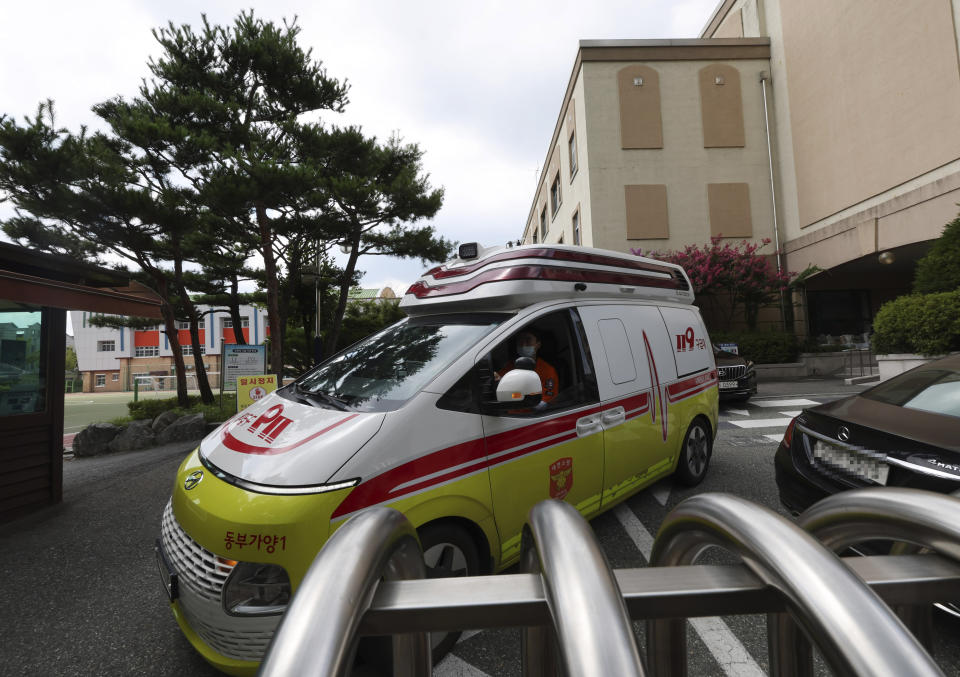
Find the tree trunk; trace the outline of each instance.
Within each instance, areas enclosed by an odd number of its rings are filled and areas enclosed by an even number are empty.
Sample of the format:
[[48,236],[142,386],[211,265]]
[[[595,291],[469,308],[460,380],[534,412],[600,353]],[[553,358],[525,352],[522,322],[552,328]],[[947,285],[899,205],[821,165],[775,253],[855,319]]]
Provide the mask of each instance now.
[[267,289],[267,306],[270,335],[270,356],[271,372],[277,375],[281,382],[283,377],[283,333],[279,305],[279,297],[276,260],[273,248],[273,234],[265,206],[262,202],[257,201],[256,206],[256,212],[260,235],[260,247],[264,262],[265,281]]
[[191,344],[197,385],[200,392],[201,400],[204,404],[213,404],[215,399],[210,386],[204,363],[203,346],[199,338],[198,313],[196,306],[192,301],[183,283],[182,270],[182,258],[177,250],[177,257],[174,261],[174,271],[177,288],[181,298],[181,303],[189,318]]
[[325,355],[332,355],[335,351],[348,298],[350,283],[353,277],[359,253],[360,233],[360,227],[356,226],[353,241],[348,261],[341,280],[339,300],[335,312],[332,326],[328,332],[325,343]]
[[[167,335],[173,358],[176,377],[178,405],[183,408],[189,407],[185,368],[182,352],[178,339],[178,331],[176,327],[176,319],[172,308],[168,302],[164,300],[161,307],[165,328],[163,332]],[[163,298],[167,298],[164,293]]]
[[239,287],[237,276],[233,275],[231,278],[231,285],[229,305],[228,307],[234,331],[234,335],[235,343],[239,345],[246,345],[247,343],[242,331],[242,319],[240,314]]

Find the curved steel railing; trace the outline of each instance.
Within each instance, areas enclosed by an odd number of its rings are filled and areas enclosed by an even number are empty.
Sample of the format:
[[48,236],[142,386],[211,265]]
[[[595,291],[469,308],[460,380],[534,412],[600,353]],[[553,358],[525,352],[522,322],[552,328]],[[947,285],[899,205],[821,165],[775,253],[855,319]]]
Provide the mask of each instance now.
[[[525,677],[564,674],[574,677],[594,675],[598,677],[644,675],[642,663],[621,591],[588,523],[570,504],[548,499],[531,508],[528,524],[525,528],[521,561],[524,572],[539,574],[554,628],[531,627],[525,628],[522,651]],[[560,654],[564,670],[560,671],[554,660],[555,650]]]
[[[798,520],[799,526],[820,540],[827,549],[838,552],[867,541],[881,540],[898,542],[891,554],[904,554],[918,548],[928,548],[960,562],[960,499],[927,491],[903,488],[878,487],[848,491],[825,498],[801,514]],[[769,614],[768,629],[770,640],[771,663],[783,677],[801,677],[813,675],[811,647],[793,619],[786,614]],[[920,641],[929,647],[932,632],[930,606],[905,605],[895,607],[896,612]]]
[[[786,597],[787,605],[817,642],[826,661],[837,674],[874,675],[942,675],[941,671],[922,647],[877,595],[832,553],[823,548],[812,536],[774,512],[734,496],[723,494],[705,494],[686,499],[667,516],[654,543],[650,564],[655,567],[693,564],[708,547],[719,546],[737,553],[755,574]],[[647,641],[649,666],[654,675],[686,675],[686,622],[682,619],[648,621]]]
[[[653,546],[651,566],[693,564],[704,550],[716,545],[741,555],[742,565],[611,571],[588,524],[570,504],[547,500],[531,510],[520,557],[525,573],[495,577],[421,580],[425,569],[414,527],[398,511],[380,507],[361,512],[335,532],[311,566],[278,629],[261,668],[260,675],[348,675],[359,634],[393,634],[394,675],[425,677],[431,672],[429,632],[468,628],[525,626],[522,657],[525,677],[556,675],[643,675],[643,665],[629,618],[648,618],[648,669],[657,675],[686,675],[686,616],[768,613],[771,675],[811,674],[809,635],[837,675],[941,675],[930,657],[867,583],[895,604],[911,604],[919,614],[935,599],[960,597],[960,500],[927,492],[886,488],[847,492],[821,502],[800,518],[809,533],[773,512],[731,495],[705,494],[685,500],[667,516]],[[841,560],[813,537],[822,536],[829,548],[841,549],[862,540],[894,539],[937,550],[949,556],[866,557]]]
[[[312,564],[277,629],[259,673],[260,677],[286,677],[290,675],[345,676],[350,674],[357,641],[357,629],[380,580],[423,578],[426,572],[415,529],[402,514],[390,508],[376,507],[360,513],[350,519],[332,535]],[[394,636],[395,675],[429,676],[431,672],[430,636],[425,632]]]

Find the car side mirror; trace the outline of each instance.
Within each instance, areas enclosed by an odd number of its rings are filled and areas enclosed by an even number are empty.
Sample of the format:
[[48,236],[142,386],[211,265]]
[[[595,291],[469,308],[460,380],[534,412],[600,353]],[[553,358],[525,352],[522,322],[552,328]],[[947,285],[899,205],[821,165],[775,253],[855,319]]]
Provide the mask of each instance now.
[[499,380],[496,390],[496,400],[484,403],[484,408],[491,412],[501,412],[518,409],[532,408],[540,404],[542,397],[542,385],[539,375],[534,371],[521,368],[515,368],[508,372]]
[[[499,381],[496,392],[497,401],[501,403],[523,404],[525,406],[534,406],[540,402],[542,394],[542,385],[539,375],[534,371],[520,367],[507,372]],[[532,404],[528,404],[529,398],[535,398]],[[531,358],[520,358],[529,360]]]

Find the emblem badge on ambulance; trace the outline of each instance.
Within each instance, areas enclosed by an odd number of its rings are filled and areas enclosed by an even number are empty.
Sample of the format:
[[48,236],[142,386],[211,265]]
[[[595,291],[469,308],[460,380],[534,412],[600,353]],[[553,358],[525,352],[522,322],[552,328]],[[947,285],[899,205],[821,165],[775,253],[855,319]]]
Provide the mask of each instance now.
[[184,482],[184,486],[185,490],[191,490],[199,484],[203,477],[203,470],[197,470],[188,475]]
[[550,494],[551,498],[562,500],[569,492],[573,485],[572,464],[573,462],[571,457],[566,457],[557,460],[549,467],[550,479]]

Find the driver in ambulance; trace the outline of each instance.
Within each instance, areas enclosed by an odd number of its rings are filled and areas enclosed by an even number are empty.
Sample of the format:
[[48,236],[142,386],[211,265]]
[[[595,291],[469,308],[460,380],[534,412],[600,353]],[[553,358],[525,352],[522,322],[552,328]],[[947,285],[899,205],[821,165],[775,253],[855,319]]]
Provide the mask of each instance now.
[[[559,382],[556,369],[549,363],[537,356],[541,343],[537,336],[530,330],[524,330],[517,335],[515,339],[519,356],[528,357],[535,360],[535,370],[541,380],[542,388],[542,400],[541,404],[545,404],[554,398],[559,390]],[[497,381],[506,373],[515,368],[512,360],[496,373],[495,377]]]

